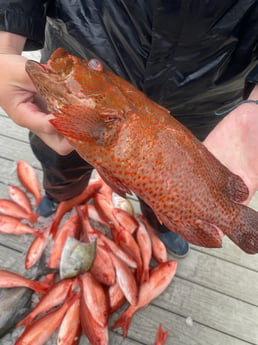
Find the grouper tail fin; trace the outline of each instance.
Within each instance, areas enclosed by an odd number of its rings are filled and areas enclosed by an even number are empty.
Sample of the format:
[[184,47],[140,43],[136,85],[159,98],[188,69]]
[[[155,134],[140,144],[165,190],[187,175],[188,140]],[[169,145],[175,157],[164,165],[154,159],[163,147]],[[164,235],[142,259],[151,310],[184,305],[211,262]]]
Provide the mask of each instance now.
[[234,243],[244,251],[249,254],[254,254],[258,253],[258,212],[244,205],[239,204],[238,207],[239,212],[237,217],[235,219],[234,223],[232,227],[232,232],[227,235]]

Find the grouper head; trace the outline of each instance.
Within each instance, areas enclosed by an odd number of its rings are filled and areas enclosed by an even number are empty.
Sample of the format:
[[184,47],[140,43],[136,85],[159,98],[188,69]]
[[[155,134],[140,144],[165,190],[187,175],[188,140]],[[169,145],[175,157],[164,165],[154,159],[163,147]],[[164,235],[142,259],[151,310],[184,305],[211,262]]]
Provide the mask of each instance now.
[[127,83],[109,71],[104,69],[102,62],[97,59],[92,59],[88,61],[82,60],[75,56],[70,55],[63,49],[59,47],[52,55],[47,64],[41,64],[37,62],[29,60],[26,64],[26,70],[40,95],[45,99],[48,109],[56,118],[50,121],[54,127],[61,133],[76,147],[76,143],[90,140],[102,144],[112,143],[116,138],[123,121],[130,112],[131,107],[130,103],[124,93],[126,89],[125,84]]

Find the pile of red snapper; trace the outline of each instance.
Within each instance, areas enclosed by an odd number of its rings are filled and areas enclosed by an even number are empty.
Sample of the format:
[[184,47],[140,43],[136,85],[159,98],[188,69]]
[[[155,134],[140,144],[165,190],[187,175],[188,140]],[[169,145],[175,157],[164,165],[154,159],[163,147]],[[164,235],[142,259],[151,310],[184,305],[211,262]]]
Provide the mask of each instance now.
[[[125,338],[128,331],[132,317],[136,311],[145,307],[166,289],[175,275],[177,262],[173,260],[168,260],[166,248],[155,234],[153,229],[142,215],[136,215],[126,199],[120,198],[118,206],[113,190],[99,177],[91,181],[85,190],[76,197],[59,204],[51,225],[44,230],[37,225],[38,215],[34,213],[31,202],[27,195],[20,187],[9,186],[10,199],[0,199],[0,232],[19,235],[30,234],[34,237],[25,259],[25,268],[29,269],[38,262],[47,246],[51,246],[48,267],[54,272],[45,276],[44,281],[30,280],[18,274],[5,270],[0,270],[0,288],[21,286],[30,288],[41,295],[36,307],[16,326],[26,326],[14,345],[32,344],[37,345],[44,344],[58,328],[57,345],[77,345],[83,331],[92,345],[108,345],[109,328],[121,327]],[[41,201],[40,186],[34,169],[22,160],[17,165],[17,176],[27,192],[35,197],[35,206]],[[159,325],[155,345],[163,345],[169,333],[162,330],[162,325]],[[119,310],[126,302],[127,306],[113,325],[109,325],[109,316]],[[75,252],[78,260],[70,269],[64,267]],[[104,226],[105,232],[94,228],[90,219]],[[64,215],[75,208],[77,213],[64,221]],[[71,239],[74,241],[72,246],[67,245]],[[153,268],[153,258],[157,263]]]

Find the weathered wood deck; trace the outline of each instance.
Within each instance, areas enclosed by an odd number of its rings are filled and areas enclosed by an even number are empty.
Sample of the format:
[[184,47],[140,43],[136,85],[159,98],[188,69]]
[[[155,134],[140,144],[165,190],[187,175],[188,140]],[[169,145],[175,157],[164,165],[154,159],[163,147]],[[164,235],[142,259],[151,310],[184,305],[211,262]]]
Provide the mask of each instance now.
[[[225,239],[223,249],[205,249],[198,247],[193,247],[188,257],[180,261],[176,276],[168,289],[147,308],[138,312],[134,317],[127,338],[123,339],[119,332],[111,334],[110,345],[116,345],[120,344],[127,345],[154,344],[157,327],[161,321],[165,329],[170,331],[166,345],[258,345],[258,255],[252,256],[247,255],[240,250],[230,241]],[[38,170],[39,177],[41,175],[40,166],[32,153],[28,143],[27,130],[17,126],[0,110],[0,198],[8,197],[7,188],[9,184],[18,185],[15,169],[17,160],[25,160]],[[30,243],[23,238],[7,235],[0,235],[0,267],[24,273],[23,263],[24,259],[24,254]],[[258,209],[258,196],[251,201],[251,207]],[[81,344],[89,344],[84,339]],[[4,337],[0,343],[5,345]]]

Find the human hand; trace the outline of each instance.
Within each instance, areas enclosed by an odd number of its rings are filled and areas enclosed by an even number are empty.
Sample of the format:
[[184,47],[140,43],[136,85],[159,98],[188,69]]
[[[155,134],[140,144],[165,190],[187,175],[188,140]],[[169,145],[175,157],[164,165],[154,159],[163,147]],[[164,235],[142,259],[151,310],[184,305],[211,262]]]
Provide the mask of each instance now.
[[25,69],[26,58],[19,55],[11,54],[0,54],[0,67],[1,78],[0,79],[0,105],[14,122],[19,125],[27,128],[40,137],[47,145],[60,154],[63,155],[70,153],[73,149],[72,147],[62,135],[58,133],[50,123],[49,119],[53,118],[52,114],[47,114],[47,110],[43,100],[36,94],[36,90]]
[[31,80],[25,70],[26,58],[19,55],[22,49],[25,39],[23,37],[5,32],[0,32],[0,72],[1,76],[0,81],[0,105],[14,122],[19,125],[27,128],[37,135],[49,146],[60,154],[64,155],[70,153],[73,149],[72,147],[63,136],[56,131],[53,126],[49,123],[49,119],[53,118],[52,114],[47,114],[46,106],[41,98],[36,94],[36,90]]
[[[239,106],[228,114],[213,130],[207,137],[204,142],[204,144],[215,157],[230,170],[241,177],[246,184],[249,190],[249,196],[245,203],[247,204],[258,189],[258,105],[254,103],[244,103]],[[258,100],[258,86],[256,86],[248,99]]]

